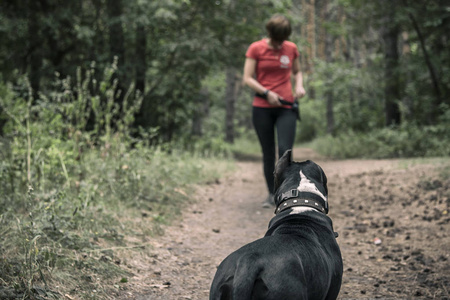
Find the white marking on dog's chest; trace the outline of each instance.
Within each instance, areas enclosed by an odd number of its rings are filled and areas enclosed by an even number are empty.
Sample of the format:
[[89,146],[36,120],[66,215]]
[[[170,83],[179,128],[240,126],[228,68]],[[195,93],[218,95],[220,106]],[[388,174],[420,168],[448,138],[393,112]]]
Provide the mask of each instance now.
[[300,192],[307,192],[315,194],[319,196],[325,201],[327,201],[327,197],[322,194],[317,188],[315,184],[312,182],[304,175],[302,171],[300,171],[300,177],[301,179],[299,185],[297,189]]
[[289,213],[290,215],[295,214],[300,214],[307,211],[316,211],[317,213],[317,210],[311,207],[299,206],[298,206],[290,208],[293,210]]

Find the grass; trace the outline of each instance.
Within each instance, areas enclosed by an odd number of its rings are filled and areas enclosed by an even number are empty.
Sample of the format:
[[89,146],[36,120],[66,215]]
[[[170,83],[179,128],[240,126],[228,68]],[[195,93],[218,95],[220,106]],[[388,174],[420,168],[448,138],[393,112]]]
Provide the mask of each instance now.
[[117,253],[127,256],[148,246],[148,239],[162,233],[164,226],[177,219],[184,204],[195,200],[193,187],[198,184],[214,181],[233,169],[233,162],[225,159],[203,158],[195,155],[173,151],[169,154],[157,148],[139,148],[119,157],[111,153],[93,150],[86,154],[77,168],[68,168],[69,185],[65,179],[47,189],[37,188],[17,194],[14,201],[0,200],[4,203],[0,216],[1,231],[0,244],[0,297],[11,288],[16,296],[21,295],[26,298],[36,297],[37,291],[42,289],[49,293],[76,295],[84,299],[104,299],[131,275],[121,269]]
[[404,124],[398,128],[385,128],[366,133],[347,132],[334,137],[329,135],[318,138],[313,141],[311,145],[317,152],[325,156],[338,159],[355,158],[393,158],[436,157],[446,157],[450,156],[450,127],[445,122],[434,126],[419,126],[412,124]]
[[[210,150],[194,149],[190,152],[178,150],[177,145],[148,146],[148,142],[157,132],[150,131],[148,138],[135,139],[130,132],[133,116],[142,101],[142,95],[130,88],[120,111],[115,105],[114,97],[117,83],[110,80],[115,69],[114,65],[105,71],[105,77],[99,84],[100,88],[96,95],[91,93],[92,75],[89,70],[84,78],[79,71],[73,85],[68,78],[55,82],[56,88],[33,104],[32,93],[28,80],[22,82],[26,97],[15,93],[12,86],[0,86],[0,117],[6,120],[0,142],[0,299],[27,299],[62,298],[65,294],[85,299],[106,299],[120,288],[130,275],[122,268],[118,253],[125,257],[148,247],[148,239],[162,233],[163,227],[179,217],[183,205],[194,200],[194,185],[216,180],[233,169],[233,164],[224,152],[217,156]],[[96,121],[89,132],[86,128],[93,113]],[[216,140],[210,147],[222,147]]]
[[[31,168],[33,190],[23,183],[18,185],[14,193],[2,193],[0,199],[0,299],[16,297],[28,299],[60,298],[64,295],[86,299],[109,299],[126,287],[126,283],[131,276],[123,266],[135,255],[150,256],[152,239],[163,233],[165,226],[178,219],[184,206],[195,200],[195,185],[213,182],[234,170],[234,162],[222,153],[220,157],[176,150],[167,151],[167,147],[150,147],[136,143],[134,148],[125,148],[120,139],[114,137],[106,143],[85,149],[79,160],[71,160],[69,154],[55,155],[55,160],[44,160],[50,166],[42,166],[36,158]],[[233,153],[244,153],[249,156],[260,156],[259,144],[250,138],[239,139],[231,148]],[[415,164],[430,163],[443,165],[442,174],[448,174],[449,170],[446,158],[428,159],[404,160],[405,168]],[[6,186],[8,176],[4,176],[2,184]],[[25,184],[27,175],[22,177]]]
[[259,143],[255,132],[253,131],[245,134],[236,140],[234,144],[231,147],[231,151],[234,157],[239,160],[260,160],[262,156],[260,144]]

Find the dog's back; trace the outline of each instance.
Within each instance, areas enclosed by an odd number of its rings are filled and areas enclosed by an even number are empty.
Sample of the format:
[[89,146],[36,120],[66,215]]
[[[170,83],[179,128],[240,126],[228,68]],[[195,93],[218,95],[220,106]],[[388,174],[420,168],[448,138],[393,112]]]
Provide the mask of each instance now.
[[[220,265],[211,287],[210,299],[217,300],[231,299],[236,300],[262,299],[266,300],[273,299],[336,299],[340,288],[342,273],[342,262],[339,248],[337,244],[331,227],[327,226],[328,220],[323,220],[316,223],[317,231],[308,226],[303,229],[305,223],[317,222],[317,216],[306,213],[301,217],[292,218],[287,224],[283,224],[274,230],[272,234],[248,244],[229,255]],[[293,234],[291,226],[297,227],[298,231]]]
[[219,266],[213,281],[210,292],[210,300],[244,300],[259,299],[263,300],[318,299],[337,299],[342,280],[343,267],[341,254],[335,238],[331,220],[326,214],[328,209],[327,198],[327,179],[321,168],[311,161],[300,163],[292,163],[289,150],[277,163],[275,177],[277,214],[270,222],[268,231],[264,237],[242,247],[229,255]]

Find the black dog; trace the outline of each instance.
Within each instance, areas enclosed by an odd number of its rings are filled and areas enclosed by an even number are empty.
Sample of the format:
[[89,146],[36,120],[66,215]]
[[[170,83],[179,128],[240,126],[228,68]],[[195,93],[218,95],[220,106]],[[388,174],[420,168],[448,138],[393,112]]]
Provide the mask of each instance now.
[[328,211],[327,196],[327,179],[322,169],[312,161],[298,162],[292,162],[290,149],[282,157],[277,164],[275,172],[275,186],[276,216],[270,221],[268,231],[264,237],[244,246],[231,254],[219,265],[210,290],[210,300],[227,299],[239,300],[262,299],[284,300],[297,299],[336,299],[340,290],[342,280],[343,266],[340,250],[335,237],[331,219],[325,215]]

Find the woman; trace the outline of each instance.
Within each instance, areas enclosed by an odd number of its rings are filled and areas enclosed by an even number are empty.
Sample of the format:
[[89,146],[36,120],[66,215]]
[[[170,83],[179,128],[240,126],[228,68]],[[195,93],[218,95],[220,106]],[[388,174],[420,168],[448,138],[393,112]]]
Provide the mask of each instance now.
[[[266,24],[268,38],[264,38],[251,44],[246,53],[243,78],[244,83],[256,92],[253,102],[253,110],[252,114],[253,124],[260,142],[263,154],[263,168],[269,194],[263,206],[268,207],[274,204],[273,194],[274,190],[274,179],[273,174],[275,166],[275,129],[278,142],[278,157],[282,156],[285,151],[293,147],[296,129],[296,115],[291,106],[281,104],[280,99],[292,103],[295,98],[302,98],[305,94],[302,74],[300,70],[299,53],[295,44],[287,40],[291,33],[291,26],[289,20],[283,15],[274,15]],[[295,89],[293,95],[291,80],[292,75],[294,79]]]

